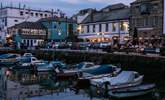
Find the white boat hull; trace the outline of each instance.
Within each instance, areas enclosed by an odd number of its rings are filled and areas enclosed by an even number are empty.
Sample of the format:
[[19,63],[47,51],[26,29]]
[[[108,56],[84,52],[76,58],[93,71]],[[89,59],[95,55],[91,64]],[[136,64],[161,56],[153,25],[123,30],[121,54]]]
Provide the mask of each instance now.
[[[104,90],[105,86],[104,88],[106,82],[107,84],[108,82],[108,90],[113,90],[120,89],[124,88],[131,87],[139,85],[143,82],[143,77],[145,76],[141,75],[137,77],[130,81],[122,81],[118,83],[118,82],[112,84],[112,79],[114,79],[118,81],[119,81],[122,79],[117,77],[119,76],[115,77],[108,77],[104,79],[104,78],[97,80],[98,79],[93,79],[91,80],[91,84],[96,87],[102,87]],[[120,77],[122,75],[121,73]]]
[[110,91],[109,94],[110,97],[119,98],[127,98],[141,96],[154,92],[155,85],[154,84],[151,84],[147,85],[141,85],[133,87],[122,89],[123,90]]

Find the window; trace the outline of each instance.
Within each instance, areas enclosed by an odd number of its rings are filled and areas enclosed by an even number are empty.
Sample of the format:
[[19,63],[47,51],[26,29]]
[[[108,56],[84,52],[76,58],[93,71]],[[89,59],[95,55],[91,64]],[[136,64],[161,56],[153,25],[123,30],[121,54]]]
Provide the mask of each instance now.
[[95,32],[95,25],[93,25],[93,32]]
[[81,29],[81,33],[84,33],[84,26],[82,26]]
[[43,17],[43,14],[40,14],[40,17]]
[[93,67],[93,64],[87,64],[86,67],[87,68]]
[[18,22],[18,20],[14,20],[14,22]]
[[147,27],[148,25],[148,18],[145,18],[144,21],[144,26]]
[[29,12],[24,12],[27,14],[29,14]]
[[124,22],[120,22],[120,30],[123,31],[124,31]]
[[153,19],[153,26],[157,26],[158,24],[158,20],[159,20],[157,16],[156,15]]
[[105,29],[107,33],[109,30],[109,24],[107,22],[106,27]]
[[128,26],[129,28],[128,23],[129,22],[121,22],[120,25],[120,30],[123,31],[128,31]]
[[87,25],[87,33],[89,33],[89,25]]
[[23,16],[24,15],[23,11],[20,11],[20,15]]
[[47,14],[45,14],[45,17],[47,17]]
[[31,13],[31,16],[33,16],[33,13]]
[[38,17],[38,13],[35,13],[36,17]]
[[99,32],[103,31],[102,30],[102,26],[103,25],[99,24]]
[[112,31],[115,32],[116,30],[116,23],[112,23]]

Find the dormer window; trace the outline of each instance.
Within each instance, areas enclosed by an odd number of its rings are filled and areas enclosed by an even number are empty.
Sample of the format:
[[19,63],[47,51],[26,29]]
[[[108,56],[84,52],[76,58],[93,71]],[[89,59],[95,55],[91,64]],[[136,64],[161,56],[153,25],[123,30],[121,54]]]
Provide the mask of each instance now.
[[144,3],[140,5],[140,11],[141,15],[148,14],[150,14],[150,10],[151,8],[149,3]]
[[20,11],[20,15],[23,16],[24,15],[23,11]]

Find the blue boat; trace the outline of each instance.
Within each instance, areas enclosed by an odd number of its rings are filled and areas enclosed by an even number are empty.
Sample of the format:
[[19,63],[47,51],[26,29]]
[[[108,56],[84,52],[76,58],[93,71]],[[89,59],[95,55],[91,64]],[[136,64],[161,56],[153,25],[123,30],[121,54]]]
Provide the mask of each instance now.
[[4,66],[2,65],[7,66],[13,65],[19,62],[18,59],[20,56],[19,54],[3,54],[1,55],[0,56],[0,65]]
[[121,68],[119,68],[116,66],[110,64],[98,65],[93,64],[95,63],[89,62],[82,62],[78,64],[77,63],[76,67],[78,71],[78,72],[82,72],[84,77],[87,78],[99,77],[103,77],[108,76],[114,74],[118,74],[121,70]]

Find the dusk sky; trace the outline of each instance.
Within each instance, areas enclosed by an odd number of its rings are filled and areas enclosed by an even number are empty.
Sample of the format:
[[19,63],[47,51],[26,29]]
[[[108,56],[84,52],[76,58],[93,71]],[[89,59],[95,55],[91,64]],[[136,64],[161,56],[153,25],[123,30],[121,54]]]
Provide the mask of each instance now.
[[30,7],[34,9],[41,9],[46,10],[51,9],[49,10],[54,9],[60,9],[66,13],[66,14],[70,16],[75,13],[79,11],[80,9],[87,8],[95,8],[99,9],[111,4],[119,3],[121,2],[125,4],[130,5],[128,4],[132,2],[135,0],[0,0],[3,4],[4,5],[10,5],[11,3],[12,2],[14,6],[18,6],[20,2],[22,5],[22,7],[25,3],[27,8],[29,8]]

